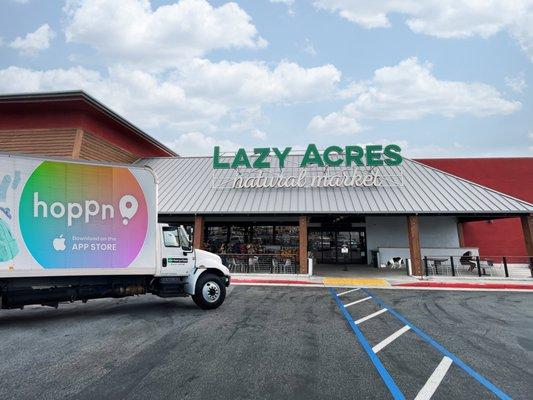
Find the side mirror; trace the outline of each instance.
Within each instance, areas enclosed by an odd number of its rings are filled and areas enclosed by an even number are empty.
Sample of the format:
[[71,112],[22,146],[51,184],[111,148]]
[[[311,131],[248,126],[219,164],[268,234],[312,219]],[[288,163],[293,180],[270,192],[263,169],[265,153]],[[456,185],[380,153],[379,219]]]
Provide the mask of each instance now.
[[185,255],[192,252],[193,251],[192,247],[182,247],[183,254]]

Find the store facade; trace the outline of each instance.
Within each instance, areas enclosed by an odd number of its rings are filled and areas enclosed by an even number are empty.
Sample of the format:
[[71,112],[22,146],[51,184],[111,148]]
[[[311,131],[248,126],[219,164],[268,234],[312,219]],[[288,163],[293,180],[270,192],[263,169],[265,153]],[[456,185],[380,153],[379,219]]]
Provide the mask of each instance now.
[[188,157],[157,159],[144,159],[140,163],[154,169],[160,180],[159,204],[161,221],[188,225],[193,229],[195,245],[220,254],[236,272],[259,272],[308,273],[310,258],[315,264],[332,265],[346,263],[355,266],[382,265],[395,256],[410,260],[412,274],[422,274],[422,258],[430,254],[460,256],[467,251],[477,251],[463,246],[460,227],[464,222],[519,217],[524,221],[524,239],[528,248],[531,233],[533,205],[403,157],[398,146],[392,144],[388,146],[330,146],[322,151],[312,144],[298,154],[289,148],[255,149],[251,151],[241,149],[231,154],[223,154],[215,147],[212,157]]

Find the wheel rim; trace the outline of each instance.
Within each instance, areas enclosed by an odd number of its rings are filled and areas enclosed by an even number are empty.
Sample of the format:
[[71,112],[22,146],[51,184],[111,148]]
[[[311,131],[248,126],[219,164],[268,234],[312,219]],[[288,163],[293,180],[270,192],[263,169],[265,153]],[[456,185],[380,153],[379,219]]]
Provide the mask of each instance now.
[[216,302],[219,298],[221,292],[220,287],[216,282],[212,281],[209,281],[204,284],[202,291],[203,299],[210,303]]

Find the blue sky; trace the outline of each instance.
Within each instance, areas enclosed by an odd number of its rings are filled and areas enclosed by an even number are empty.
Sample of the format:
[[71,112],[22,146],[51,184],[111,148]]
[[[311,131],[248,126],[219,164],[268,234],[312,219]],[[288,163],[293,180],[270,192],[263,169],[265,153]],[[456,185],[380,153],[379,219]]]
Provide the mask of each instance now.
[[236,2],[195,0],[168,1],[158,0],[73,0],[69,1],[25,0],[0,0],[0,93],[83,89],[181,154],[208,155],[216,144],[228,151],[236,147],[292,146],[300,149],[313,142],[322,147],[332,144],[399,143],[407,156],[422,157],[469,156],[533,156],[533,5],[527,0],[484,2],[444,0],[409,1],[394,5],[387,1],[337,0],[253,0]]

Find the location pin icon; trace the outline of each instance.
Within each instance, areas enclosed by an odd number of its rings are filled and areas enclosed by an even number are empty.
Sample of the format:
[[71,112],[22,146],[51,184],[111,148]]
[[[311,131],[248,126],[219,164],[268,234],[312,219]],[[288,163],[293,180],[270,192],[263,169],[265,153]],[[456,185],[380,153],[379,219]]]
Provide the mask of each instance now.
[[127,225],[130,219],[136,214],[138,207],[138,203],[135,197],[131,195],[124,195],[119,202],[119,209],[120,213],[123,218],[122,222],[125,225]]

